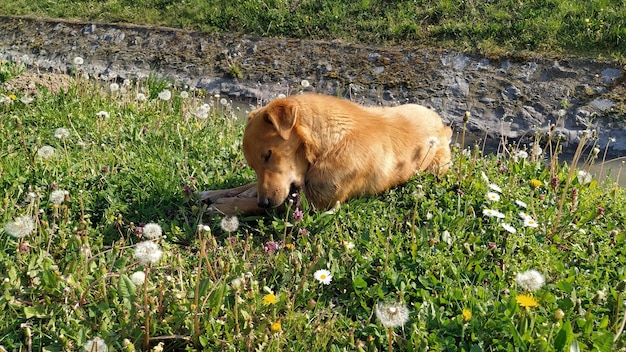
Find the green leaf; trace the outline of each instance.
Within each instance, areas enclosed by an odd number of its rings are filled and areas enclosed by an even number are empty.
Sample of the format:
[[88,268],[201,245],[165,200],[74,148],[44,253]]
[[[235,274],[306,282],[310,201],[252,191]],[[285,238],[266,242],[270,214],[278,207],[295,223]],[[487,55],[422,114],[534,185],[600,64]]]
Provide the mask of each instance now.
[[136,286],[127,275],[123,274],[119,276],[118,285],[118,293],[121,297],[126,299],[133,300],[136,296]]
[[358,277],[353,280],[353,285],[354,287],[360,289],[364,289],[368,287],[367,283],[362,277]]
[[571,324],[567,319],[563,324],[562,328],[558,332],[554,342],[555,351],[563,351],[568,344],[568,341],[573,340],[573,334]]

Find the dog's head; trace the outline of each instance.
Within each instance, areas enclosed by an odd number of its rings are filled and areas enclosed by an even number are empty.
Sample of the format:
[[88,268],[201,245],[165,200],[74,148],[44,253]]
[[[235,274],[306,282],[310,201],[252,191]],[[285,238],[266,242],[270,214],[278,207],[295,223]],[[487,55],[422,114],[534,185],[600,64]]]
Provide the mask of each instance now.
[[258,188],[258,205],[263,208],[272,208],[281,205],[293,191],[304,186],[305,177],[308,167],[308,161],[305,155],[303,137],[298,131],[298,107],[288,99],[278,99],[261,108],[251,112],[245,129],[243,141],[243,149],[246,160],[256,173]]

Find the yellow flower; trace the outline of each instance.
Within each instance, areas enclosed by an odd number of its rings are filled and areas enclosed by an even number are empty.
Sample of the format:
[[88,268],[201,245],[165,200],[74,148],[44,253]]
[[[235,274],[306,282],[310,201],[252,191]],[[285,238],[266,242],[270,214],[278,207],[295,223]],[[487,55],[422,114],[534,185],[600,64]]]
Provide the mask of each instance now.
[[525,308],[528,310],[532,307],[538,307],[539,305],[538,301],[531,295],[521,294],[516,296],[516,300],[520,306]]
[[471,311],[467,309],[463,309],[462,314],[463,320],[467,322],[468,321],[470,320],[472,316],[472,312]]
[[286,249],[293,251],[295,249],[295,245],[291,243],[287,243],[285,246]]
[[277,297],[274,294],[270,293],[262,297],[263,305],[267,306],[277,303],[278,301]]
[[17,99],[16,95],[12,94],[9,94],[8,96],[11,100],[15,100]]
[[275,322],[270,325],[270,331],[273,333],[277,333],[282,331],[282,325],[280,321],[280,320]]
[[530,185],[534,188],[536,188],[540,187],[543,183],[543,182],[537,179],[533,179],[530,181]]

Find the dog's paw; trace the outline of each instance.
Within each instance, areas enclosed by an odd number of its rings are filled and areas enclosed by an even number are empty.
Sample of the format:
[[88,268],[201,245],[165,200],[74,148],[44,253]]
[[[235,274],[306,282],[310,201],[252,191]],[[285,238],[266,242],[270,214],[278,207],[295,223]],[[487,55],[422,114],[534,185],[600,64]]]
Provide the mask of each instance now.
[[202,191],[197,193],[198,200],[208,203],[214,203],[219,199],[228,197],[228,195],[226,190],[210,190],[206,191]]

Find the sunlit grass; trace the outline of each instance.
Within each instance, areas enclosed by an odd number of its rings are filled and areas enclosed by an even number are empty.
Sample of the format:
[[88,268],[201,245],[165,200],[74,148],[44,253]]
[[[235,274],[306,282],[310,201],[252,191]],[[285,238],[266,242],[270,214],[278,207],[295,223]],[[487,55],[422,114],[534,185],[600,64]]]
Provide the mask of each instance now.
[[[480,147],[454,148],[454,167],[444,178],[418,174],[407,184],[377,196],[354,199],[330,211],[301,210],[255,218],[224,219],[205,213],[206,206],[195,201],[194,191],[238,185],[255,179],[240,150],[243,124],[233,119],[232,107],[220,97],[206,97],[199,91],[186,91],[154,77],[144,82],[92,82],[78,77],[66,91],[55,95],[45,92],[26,104],[18,92],[0,91],[2,98],[14,94],[0,106],[0,188],[3,192],[0,210],[0,270],[4,294],[0,298],[0,346],[7,350],[75,350],[95,345],[113,350],[151,349],[161,343],[166,350],[339,350],[449,350],[453,351],[564,350],[618,350],[625,347],[622,322],[624,318],[626,194],[609,179],[601,183],[563,164],[551,165],[546,162],[559,141],[538,137],[536,146],[508,145],[501,155],[482,155]],[[580,160],[581,169],[595,162],[594,157]]]

